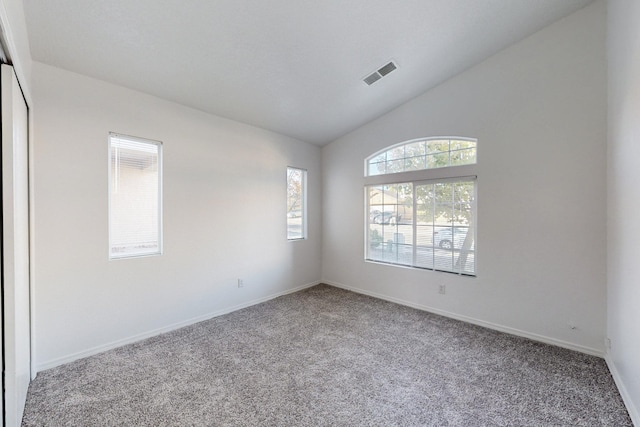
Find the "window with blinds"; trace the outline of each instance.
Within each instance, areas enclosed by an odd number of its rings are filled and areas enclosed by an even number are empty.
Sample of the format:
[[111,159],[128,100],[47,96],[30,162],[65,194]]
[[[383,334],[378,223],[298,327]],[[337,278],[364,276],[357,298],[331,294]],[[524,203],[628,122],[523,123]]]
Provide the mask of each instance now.
[[365,259],[368,261],[475,276],[477,261],[476,243],[477,217],[477,140],[472,138],[454,137],[430,137],[408,141],[385,148],[365,159]]
[[110,259],[155,255],[162,254],[162,143],[155,141],[112,133],[109,136],[110,159],[109,164],[109,253]]
[[306,216],[306,185],[307,171],[299,168],[287,167],[287,236],[288,240],[299,240],[306,239],[307,235]]
[[368,231],[366,253],[367,260],[467,275],[475,275],[475,208],[476,192],[475,177],[458,180],[411,182],[384,185],[366,186],[368,210]]

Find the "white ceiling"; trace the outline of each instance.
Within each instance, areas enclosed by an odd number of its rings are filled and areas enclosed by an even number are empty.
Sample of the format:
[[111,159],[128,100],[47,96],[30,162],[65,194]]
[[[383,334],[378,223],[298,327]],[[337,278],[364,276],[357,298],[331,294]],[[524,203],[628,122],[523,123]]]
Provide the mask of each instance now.
[[[186,0],[25,0],[24,4],[33,59],[45,63],[138,90],[194,108],[271,130],[319,145],[328,143],[564,16],[588,4],[591,0]],[[361,79],[390,60],[395,60],[400,68],[371,86],[364,84]]]

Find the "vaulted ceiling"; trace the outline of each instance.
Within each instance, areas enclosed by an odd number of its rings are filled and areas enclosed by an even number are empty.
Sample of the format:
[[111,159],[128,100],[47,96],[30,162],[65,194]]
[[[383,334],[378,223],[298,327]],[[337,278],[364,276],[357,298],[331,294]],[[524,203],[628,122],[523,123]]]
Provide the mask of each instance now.
[[[586,5],[593,0],[256,0],[100,0],[28,0],[24,2],[32,56],[34,60],[131,88],[207,112],[264,128],[320,145],[328,143],[429,89],[506,47]],[[369,87],[361,80],[391,60],[397,63],[397,69]]]

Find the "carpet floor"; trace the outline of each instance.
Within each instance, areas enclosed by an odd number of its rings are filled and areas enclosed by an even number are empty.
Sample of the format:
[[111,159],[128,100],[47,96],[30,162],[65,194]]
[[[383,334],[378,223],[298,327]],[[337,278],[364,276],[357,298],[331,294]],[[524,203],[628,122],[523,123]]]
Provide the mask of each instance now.
[[312,288],[39,373],[30,386],[22,426],[632,426],[631,421],[603,359],[513,336],[321,284]]

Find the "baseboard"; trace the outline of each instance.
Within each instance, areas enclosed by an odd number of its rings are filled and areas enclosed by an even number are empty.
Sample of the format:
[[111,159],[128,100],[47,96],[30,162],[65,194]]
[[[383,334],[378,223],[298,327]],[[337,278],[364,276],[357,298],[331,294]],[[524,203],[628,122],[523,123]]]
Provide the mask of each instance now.
[[626,407],[630,417],[632,421],[635,426],[640,426],[640,412],[633,402],[629,393],[628,392],[620,374],[619,373],[615,364],[608,353],[605,356],[605,360]]
[[536,341],[564,348],[599,357],[604,357],[604,353],[600,350],[552,338],[494,323],[450,312],[436,308],[408,301],[382,294],[346,285],[333,281],[323,280],[321,282],[335,287],[370,296],[399,304],[451,318],[506,333],[530,339]]
[[48,361],[36,365],[37,372],[39,372],[77,360],[97,354],[119,347],[136,342],[181,328],[239,310],[245,308],[265,302],[278,297],[293,293],[318,285],[322,281],[315,281],[280,292],[223,309],[176,323],[167,326],[112,342],[68,355]]

